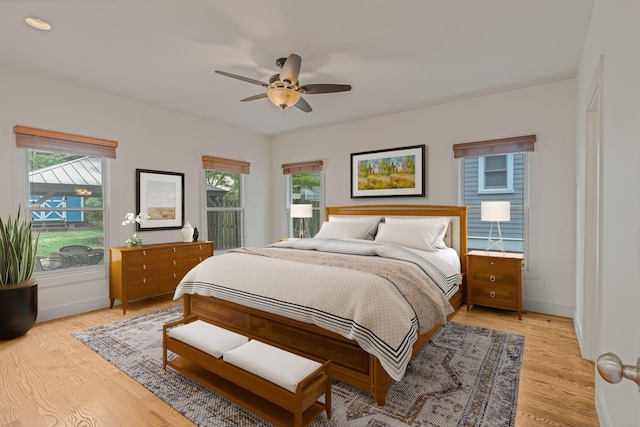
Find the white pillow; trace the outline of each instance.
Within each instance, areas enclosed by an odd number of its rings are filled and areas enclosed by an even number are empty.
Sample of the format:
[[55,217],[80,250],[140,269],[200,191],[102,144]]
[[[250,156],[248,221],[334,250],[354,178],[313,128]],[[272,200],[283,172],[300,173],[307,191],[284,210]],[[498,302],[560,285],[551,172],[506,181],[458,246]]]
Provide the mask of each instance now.
[[370,223],[339,222],[324,222],[319,231],[314,237],[317,238],[351,239],[365,239],[369,232],[371,225]]
[[378,228],[378,232],[374,241],[381,243],[389,243],[420,250],[433,252],[435,249],[432,245],[432,243],[440,231],[441,226],[410,224],[395,224],[381,223]]
[[374,240],[377,231],[378,225],[383,218],[380,216],[366,216],[362,215],[358,216],[343,216],[329,215],[329,222],[340,222],[363,223],[367,223],[371,225],[365,238],[367,240]]
[[440,226],[442,227],[432,242],[430,242],[432,247],[439,249],[446,249],[447,246],[444,240],[447,229],[451,221],[450,217],[417,218],[385,217],[385,222],[388,224],[412,224],[432,226]]

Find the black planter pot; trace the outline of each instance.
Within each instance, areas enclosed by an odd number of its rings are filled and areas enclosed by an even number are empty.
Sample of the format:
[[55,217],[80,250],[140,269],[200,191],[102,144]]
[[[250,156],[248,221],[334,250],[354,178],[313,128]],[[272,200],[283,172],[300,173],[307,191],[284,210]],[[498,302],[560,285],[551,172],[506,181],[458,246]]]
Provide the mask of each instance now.
[[29,331],[34,324],[36,320],[38,309],[38,287],[36,282],[33,278],[27,286],[18,286],[0,287],[0,340],[9,340],[20,336]]

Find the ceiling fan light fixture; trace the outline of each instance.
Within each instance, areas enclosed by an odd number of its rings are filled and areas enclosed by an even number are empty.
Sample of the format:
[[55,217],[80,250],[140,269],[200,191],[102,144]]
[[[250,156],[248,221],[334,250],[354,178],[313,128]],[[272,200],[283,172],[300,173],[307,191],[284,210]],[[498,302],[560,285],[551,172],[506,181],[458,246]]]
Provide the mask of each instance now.
[[300,93],[291,89],[286,88],[282,87],[274,88],[267,91],[267,95],[271,102],[275,105],[283,109],[293,106],[299,101],[300,97]]

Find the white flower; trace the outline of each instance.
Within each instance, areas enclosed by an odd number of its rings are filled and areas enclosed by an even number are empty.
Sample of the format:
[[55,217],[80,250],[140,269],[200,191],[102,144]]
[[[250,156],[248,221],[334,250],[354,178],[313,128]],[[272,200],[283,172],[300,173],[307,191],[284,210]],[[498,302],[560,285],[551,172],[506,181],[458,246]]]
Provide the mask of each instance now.
[[125,219],[122,223],[123,226],[126,225],[137,223],[139,224],[143,224],[146,220],[150,219],[149,215],[146,214],[141,212],[136,215],[133,214],[135,213],[130,212],[125,215]]
[[130,244],[139,245],[142,243],[142,239],[136,235],[136,224],[143,224],[146,220],[150,219],[149,215],[141,212],[136,215],[131,212],[125,215],[125,220],[121,222],[123,226],[133,224],[133,233],[130,238],[125,241],[125,242]]

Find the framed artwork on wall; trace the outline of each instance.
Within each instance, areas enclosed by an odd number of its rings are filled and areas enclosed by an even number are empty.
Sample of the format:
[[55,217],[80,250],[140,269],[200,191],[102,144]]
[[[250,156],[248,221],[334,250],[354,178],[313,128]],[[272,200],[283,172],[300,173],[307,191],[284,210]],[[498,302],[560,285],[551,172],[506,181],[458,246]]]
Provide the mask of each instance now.
[[425,197],[425,145],[419,145],[372,151],[356,153],[351,153],[351,198],[378,197]]
[[182,228],[184,215],[184,173],[169,172],[143,169],[136,169],[136,212],[147,214],[149,219],[138,225],[138,231],[177,229]]

